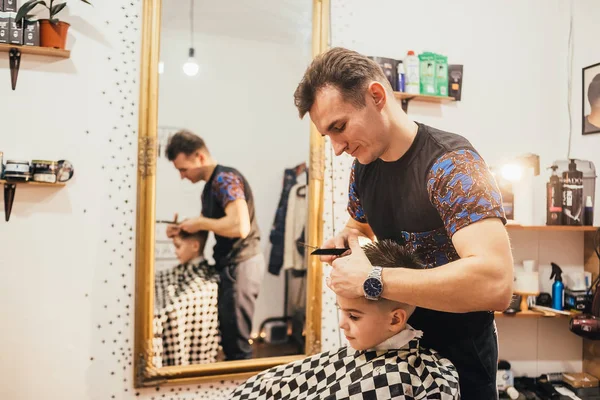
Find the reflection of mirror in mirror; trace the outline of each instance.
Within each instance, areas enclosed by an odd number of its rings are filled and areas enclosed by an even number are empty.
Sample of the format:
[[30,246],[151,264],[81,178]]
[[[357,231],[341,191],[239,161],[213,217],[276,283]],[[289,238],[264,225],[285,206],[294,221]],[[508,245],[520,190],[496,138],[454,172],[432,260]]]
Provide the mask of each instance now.
[[188,2],[163,2],[159,74],[158,155],[156,173],[154,366],[186,365],[304,353],[306,266],[303,246],[306,211],[309,128],[308,119],[300,120],[293,102],[293,93],[311,57],[312,1],[238,1],[235,7],[218,2],[192,0]]

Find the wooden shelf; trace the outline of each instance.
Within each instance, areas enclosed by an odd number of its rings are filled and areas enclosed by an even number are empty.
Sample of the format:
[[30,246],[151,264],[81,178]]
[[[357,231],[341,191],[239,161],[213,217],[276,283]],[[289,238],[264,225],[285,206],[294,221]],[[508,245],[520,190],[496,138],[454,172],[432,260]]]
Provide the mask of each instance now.
[[589,226],[544,226],[546,225],[538,226],[526,226],[514,224],[507,224],[506,226],[507,230],[513,230],[536,231],[542,231],[565,232],[589,232],[596,231],[599,227]]
[[25,185],[34,186],[58,187],[62,187],[66,185],[67,184],[63,182],[53,183],[40,182],[30,181],[24,182],[26,181],[17,181],[9,180],[11,181],[4,180],[0,180],[0,185],[9,184]]
[[553,313],[547,312],[545,315],[543,312],[539,312],[531,310],[522,311],[514,314],[505,314],[501,312],[494,312],[496,318],[504,318],[508,319],[515,318],[552,318],[561,317],[572,318],[570,317],[577,314],[568,315],[557,313]]
[[394,92],[395,98],[399,100],[414,100],[426,102],[437,103],[443,103],[455,101],[455,98],[446,96],[423,95],[419,94],[414,94],[402,92]]
[[45,56],[59,58],[70,58],[70,51],[68,50],[56,49],[47,47],[33,46],[27,46],[8,44],[0,44],[0,52],[10,52],[10,49],[16,48],[23,54],[27,54]]

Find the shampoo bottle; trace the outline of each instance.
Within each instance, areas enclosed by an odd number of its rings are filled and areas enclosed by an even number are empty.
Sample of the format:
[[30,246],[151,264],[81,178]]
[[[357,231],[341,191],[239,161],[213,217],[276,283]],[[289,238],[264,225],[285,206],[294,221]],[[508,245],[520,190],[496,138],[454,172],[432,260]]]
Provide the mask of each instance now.
[[561,311],[564,309],[564,285],[562,281],[562,270],[556,263],[551,263],[552,271],[550,279],[555,279],[555,280],[552,286],[552,308]]
[[403,61],[403,65],[405,74],[405,89],[406,93],[416,94],[420,94],[420,62],[418,56],[415,55],[414,51],[410,50]]

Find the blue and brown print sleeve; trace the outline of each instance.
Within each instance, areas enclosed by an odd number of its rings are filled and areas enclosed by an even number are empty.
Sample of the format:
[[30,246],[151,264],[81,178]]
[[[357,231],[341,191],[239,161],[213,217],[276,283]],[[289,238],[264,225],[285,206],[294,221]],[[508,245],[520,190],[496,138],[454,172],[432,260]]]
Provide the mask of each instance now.
[[355,220],[362,223],[367,223],[367,220],[359,198],[355,179],[355,175],[356,159],[352,165],[350,176],[349,189],[349,196],[348,205],[347,209],[351,217]]
[[222,172],[215,177],[212,182],[212,190],[214,195],[224,209],[231,202],[238,199],[246,200],[244,189],[244,183],[239,175],[229,172]]
[[427,188],[431,202],[438,211],[444,223],[448,236],[452,237],[458,230],[472,223],[491,217],[500,218],[505,224],[506,220],[502,204],[501,195],[495,180],[481,156],[473,150],[465,149],[460,149],[445,154],[436,160],[431,169],[428,176]]

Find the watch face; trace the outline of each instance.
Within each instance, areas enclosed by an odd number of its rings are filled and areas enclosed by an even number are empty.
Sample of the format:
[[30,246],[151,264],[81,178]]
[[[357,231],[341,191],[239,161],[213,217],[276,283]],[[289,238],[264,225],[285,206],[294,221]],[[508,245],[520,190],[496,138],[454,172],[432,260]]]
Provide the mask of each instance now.
[[381,281],[375,278],[368,278],[364,283],[363,287],[364,289],[365,294],[371,297],[378,297],[381,295],[383,288]]

